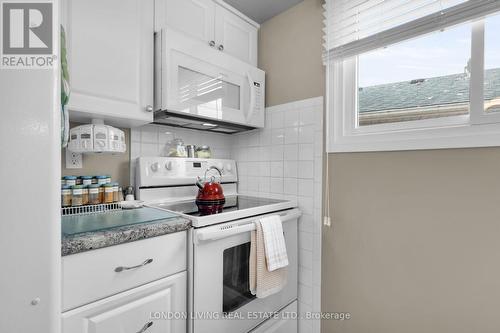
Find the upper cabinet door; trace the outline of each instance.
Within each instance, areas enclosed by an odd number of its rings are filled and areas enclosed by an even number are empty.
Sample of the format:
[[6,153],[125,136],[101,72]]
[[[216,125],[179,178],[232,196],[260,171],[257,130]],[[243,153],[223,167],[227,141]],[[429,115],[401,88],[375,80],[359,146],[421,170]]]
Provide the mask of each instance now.
[[215,33],[216,47],[220,50],[236,57],[257,67],[257,45],[258,37],[257,28],[229,10],[219,5],[216,5]]
[[178,31],[183,32],[191,36],[207,43],[214,42],[214,29],[215,5],[212,0],[156,0],[155,4],[156,20],[156,29],[157,31],[165,27],[170,27]]
[[68,59],[70,76],[71,93],[69,102],[70,116],[75,120],[87,120],[91,118],[103,118],[110,124],[125,126],[129,127],[153,122],[152,106],[153,102],[154,26],[154,0],[68,0],[64,2],[64,21],[66,26]]

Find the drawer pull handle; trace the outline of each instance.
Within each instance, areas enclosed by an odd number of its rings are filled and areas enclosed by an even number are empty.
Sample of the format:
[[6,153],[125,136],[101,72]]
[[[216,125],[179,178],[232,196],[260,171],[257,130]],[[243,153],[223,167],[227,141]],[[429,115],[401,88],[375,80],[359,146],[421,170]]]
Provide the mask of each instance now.
[[141,330],[136,333],[142,333],[149,329],[153,324],[153,322],[151,321],[147,323],[146,323]]
[[144,262],[138,265],[134,266],[126,267],[127,266],[122,266],[116,267],[114,271],[117,272],[121,272],[127,270],[136,269],[144,266],[149,264],[153,262],[153,258],[152,260],[151,258],[144,261]]

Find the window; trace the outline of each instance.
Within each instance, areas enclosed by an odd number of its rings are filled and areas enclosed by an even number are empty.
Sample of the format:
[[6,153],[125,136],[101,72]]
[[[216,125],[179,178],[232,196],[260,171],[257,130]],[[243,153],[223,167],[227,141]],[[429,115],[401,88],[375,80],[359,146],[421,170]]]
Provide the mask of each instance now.
[[470,58],[471,34],[471,26],[467,24],[444,32],[435,33],[416,39],[360,55],[358,61],[357,126],[366,126],[387,123],[404,122],[469,114],[469,82],[470,75],[467,65]]
[[[327,66],[328,88],[327,102],[329,123],[329,152],[450,148],[461,147],[495,146],[500,145],[500,42],[500,2],[484,0],[468,1],[449,1],[415,0],[411,1],[373,0],[350,2],[343,0],[328,0],[327,4],[327,28],[325,62]],[[383,10],[374,10],[378,6],[385,8],[392,6],[393,12],[385,15]],[[344,11],[351,21],[341,24]],[[333,8],[337,8],[336,15],[328,14]],[[398,18],[398,9],[404,17]]]
[[485,36],[484,73],[484,98],[485,102],[484,109],[486,113],[500,112],[500,45],[499,41],[500,35],[500,15],[496,15],[488,18],[485,21]]

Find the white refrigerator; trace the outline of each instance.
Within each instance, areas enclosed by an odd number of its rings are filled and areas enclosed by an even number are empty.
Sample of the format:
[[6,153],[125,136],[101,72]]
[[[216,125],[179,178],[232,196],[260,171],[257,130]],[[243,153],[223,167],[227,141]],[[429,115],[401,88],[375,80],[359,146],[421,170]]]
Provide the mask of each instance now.
[[[48,69],[16,68],[0,68],[0,248],[0,332],[31,332],[60,333],[60,175],[60,117],[59,66],[57,60],[54,66]],[[59,21],[58,0],[54,0],[52,21],[53,35],[53,53],[58,58],[59,50]],[[34,10],[29,29],[36,25],[39,18]],[[0,16],[0,29],[5,30],[5,16]],[[30,35],[30,43],[39,42]],[[15,27],[15,23],[11,23],[10,28]],[[38,2],[30,0],[24,3]]]

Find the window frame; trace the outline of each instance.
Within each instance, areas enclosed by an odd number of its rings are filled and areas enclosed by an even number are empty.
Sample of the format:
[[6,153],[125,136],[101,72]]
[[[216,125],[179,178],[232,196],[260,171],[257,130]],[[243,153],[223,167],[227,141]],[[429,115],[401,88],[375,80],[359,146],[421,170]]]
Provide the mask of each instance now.
[[489,114],[484,113],[484,63],[485,45],[484,41],[485,25],[484,19],[472,21],[471,38],[471,69],[469,115],[463,115],[395,123],[379,124],[363,126],[357,126],[358,122],[357,100],[358,84],[357,57],[336,61],[328,61],[326,65],[327,109],[327,118],[328,152],[351,152],[409,150],[482,147],[500,146],[500,112]]

